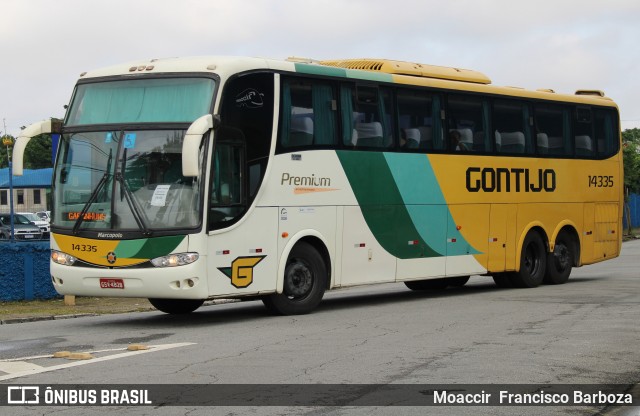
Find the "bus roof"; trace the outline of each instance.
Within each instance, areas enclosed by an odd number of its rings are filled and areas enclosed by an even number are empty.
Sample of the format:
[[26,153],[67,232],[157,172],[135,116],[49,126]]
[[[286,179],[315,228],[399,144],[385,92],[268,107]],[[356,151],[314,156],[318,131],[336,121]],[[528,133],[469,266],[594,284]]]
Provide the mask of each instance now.
[[371,59],[367,58],[317,61],[312,59],[292,57],[285,60],[279,60],[251,57],[217,56],[201,56],[197,57],[167,58],[136,61],[113,66],[82,73],[79,78],[84,79],[98,77],[136,75],[159,73],[214,73],[224,78],[240,72],[264,69],[287,72],[295,72],[318,75],[422,86],[437,88],[558,101],[565,101],[598,105],[615,106],[611,99],[605,96],[604,92],[594,89],[583,89],[576,91],[574,95],[557,93],[551,89],[528,90],[518,87],[497,86],[492,84],[490,78],[480,72],[466,69],[383,59]]

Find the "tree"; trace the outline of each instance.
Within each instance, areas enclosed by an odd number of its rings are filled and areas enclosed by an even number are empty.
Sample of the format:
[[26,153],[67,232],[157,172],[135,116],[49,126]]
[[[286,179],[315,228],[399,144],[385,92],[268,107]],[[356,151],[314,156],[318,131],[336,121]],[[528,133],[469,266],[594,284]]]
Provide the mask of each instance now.
[[[29,169],[38,169],[52,167],[52,144],[50,135],[40,135],[32,138],[25,149],[24,160],[24,168]],[[7,147],[3,145],[0,148],[0,168],[4,168],[8,167],[7,152]],[[10,145],[9,152],[13,160],[13,152]],[[15,144],[15,137],[9,135],[12,139]]]
[[624,182],[626,189],[629,193],[640,193],[640,128],[635,128],[633,129],[628,129],[622,132],[623,148],[624,177]]
[[640,129],[635,128],[633,129],[628,129],[622,132],[623,148],[624,179],[625,193],[624,214],[628,229],[626,233],[631,234],[632,230],[630,208],[628,204],[628,193],[640,193]]
[[25,147],[24,164],[25,169],[38,169],[52,167],[52,143],[50,135],[40,135],[31,139],[26,148]]
[[[7,146],[2,143],[2,141],[0,141],[0,168],[4,168],[8,167],[7,154]],[[2,137],[2,139],[9,138],[11,138],[12,142],[15,142],[15,137],[14,139],[12,135],[7,135]],[[12,151],[11,148],[13,146],[9,146],[9,153]]]

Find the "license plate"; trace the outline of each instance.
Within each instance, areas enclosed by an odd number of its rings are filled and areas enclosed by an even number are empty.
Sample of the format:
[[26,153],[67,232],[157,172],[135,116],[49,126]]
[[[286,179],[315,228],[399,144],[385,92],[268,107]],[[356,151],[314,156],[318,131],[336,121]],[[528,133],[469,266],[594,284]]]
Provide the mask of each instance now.
[[103,278],[98,279],[100,283],[100,287],[104,289],[123,289],[125,288],[123,279]]
[[26,239],[30,239],[34,238],[34,235],[26,234],[28,235],[24,235],[25,240]]

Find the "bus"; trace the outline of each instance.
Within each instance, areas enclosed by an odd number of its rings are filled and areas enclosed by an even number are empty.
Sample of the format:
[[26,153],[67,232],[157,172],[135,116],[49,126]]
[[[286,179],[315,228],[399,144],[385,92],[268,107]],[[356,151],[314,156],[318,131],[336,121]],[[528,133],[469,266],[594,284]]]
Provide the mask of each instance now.
[[15,145],[14,174],[21,174],[23,150],[31,137],[48,132],[60,135],[52,182],[50,273],[58,293],[84,296],[145,297],[160,311],[173,314],[193,312],[209,298],[258,298],[275,314],[306,314],[318,306],[326,290],[366,284],[402,282],[411,290],[435,290],[465,285],[471,276],[491,276],[498,286],[527,288],[566,282],[573,268],[615,258],[621,249],[623,171],[618,109],[600,90],[580,90],[573,94],[492,85],[490,78],[477,71],[381,59],[316,60],[300,58],[281,60],[214,56],[141,61],[82,73],[76,84],[63,120],[44,120],[23,130]]

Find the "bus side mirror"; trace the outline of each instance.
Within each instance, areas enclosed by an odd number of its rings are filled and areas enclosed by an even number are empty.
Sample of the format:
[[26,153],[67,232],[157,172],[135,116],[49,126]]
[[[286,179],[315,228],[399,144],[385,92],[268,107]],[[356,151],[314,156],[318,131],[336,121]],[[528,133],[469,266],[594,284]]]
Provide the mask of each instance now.
[[183,143],[182,150],[182,175],[186,177],[196,177],[200,175],[199,164],[199,152],[201,143],[204,136],[211,129],[216,128],[219,123],[219,116],[212,116],[210,113],[199,118],[192,123],[187,130]]
[[30,140],[34,137],[43,134],[57,133],[56,134],[61,133],[62,127],[62,121],[55,119],[50,119],[35,123],[22,130],[16,140],[13,150],[13,158],[12,173],[16,176],[23,176],[23,161],[25,148]]

